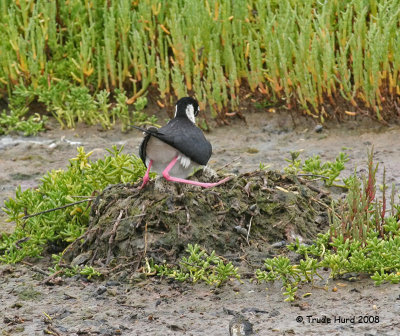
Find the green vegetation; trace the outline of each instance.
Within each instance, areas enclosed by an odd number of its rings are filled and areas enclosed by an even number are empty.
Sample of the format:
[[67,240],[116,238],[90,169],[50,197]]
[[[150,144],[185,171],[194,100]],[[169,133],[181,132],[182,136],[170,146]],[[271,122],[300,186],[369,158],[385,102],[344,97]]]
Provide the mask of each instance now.
[[48,118],[46,116],[42,116],[38,113],[25,119],[25,112],[20,113],[12,110],[8,113],[4,110],[0,115],[0,135],[9,133],[14,132],[22,132],[26,136],[35,135],[39,132],[44,130],[44,124]]
[[318,275],[318,269],[327,268],[331,271],[330,277],[338,277],[351,272],[372,274],[371,278],[379,285],[383,282],[400,283],[400,205],[395,203],[395,191],[393,186],[390,202],[390,213],[387,209],[386,191],[387,187],[384,179],[382,188],[383,194],[382,200],[378,201],[375,196],[376,188],[375,176],[378,166],[373,167],[372,151],[369,155],[368,167],[369,167],[368,177],[361,182],[355,174],[348,181],[349,190],[345,203],[337,205],[332,204],[332,210],[330,214],[331,224],[329,232],[320,235],[310,247],[297,242],[288,247],[305,257],[297,264],[292,264],[287,257],[281,256],[271,259],[265,260],[265,270],[256,270],[256,276],[259,281],[269,281],[282,280],[285,289],[286,301],[293,301],[300,283],[313,281]]
[[[306,282],[313,282],[317,277],[321,278],[319,272],[324,268],[330,270],[330,278],[336,278],[352,272],[370,274],[377,285],[383,282],[400,283],[400,206],[395,200],[395,191],[393,186],[390,198],[390,209],[387,208],[387,186],[384,178],[382,188],[382,200],[376,199],[376,173],[379,165],[373,166],[372,150],[368,158],[368,176],[361,181],[355,174],[345,180],[348,193],[345,201],[333,202],[329,208],[330,228],[327,233],[319,235],[312,245],[305,245],[297,241],[288,248],[304,256],[298,264],[294,264],[284,255],[265,260],[263,269],[256,270],[255,277],[258,281],[282,281],[286,301],[293,301],[300,285]],[[78,148],[78,156],[70,160],[69,169],[48,172],[42,179],[41,185],[36,189],[29,189],[23,192],[18,187],[15,198],[5,202],[5,210],[11,220],[17,223],[14,234],[0,236],[0,263],[16,263],[27,257],[40,257],[45,249],[53,245],[64,248],[81,236],[85,232],[88,222],[89,205],[78,204],[46,213],[45,211],[73,203],[84,196],[87,201],[95,191],[101,190],[110,184],[132,182],[143,176],[145,169],[140,160],[132,155],[121,154],[122,149],[113,148],[104,159],[93,162],[89,158],[92,153],[85,153],[84,148]],[[145,274],[166,277],[181,281],[203,281],[210,285],[219,286],[231,279],[240,279],[238,269],[213,252],[209,254],[198,245],[188,245],[186,250],[188,256],[182,257],[177,265],[156,264],[151,260],[147,260],[143,268]],[[347,157],[341,152],[334,163],[321,163],[319,158],[315,157],[304,161],[309,163],[299,163],[297,154],[293,154],[288,169],[296,173],[307,167],[306,171],[312,174],[321,174],[321,167],[328,167],[324,173],[328,175],[331,182],[335,181]],[[81,267],[62,264],[61,253],[52,256],[56,263],[51,270],[70,277],[78,273],[88,277],[101,276],[99,271],[90,266]],[[39,216],[28,216],[39,212],[44,212]]]
[[108,129],[115,125],[118,119],[121,123],[121,128],[124,132],[130,124],[142,125],[143,124],[151,124],[156,126],[157,117],[149,117],[143,111],[147,104],[147,97],[139,97],[134,104],[134,109],[129,109],[126,103],[127,97],[124,91],[117,89],[114,90],[114,103],[110,103],[110,94],[105,90],[101,90],[93,96],[90,93],[88,88],[82,87],[72,86],[65,81],[60,81],[49,87],[46,86],[34,89],[30,86],[29,88],[20,85],[16,87],[10,103],[10,113],[3,112],[0,118],[0,124],[5,130],[5,132],[15,131],[24,131],[26,136],[33,134],[43,129],[43,123],[47,118],[45,115],[41,121],[40,115],[31,116],[27,121],[21,120],[28,111],[28,103],[36,99],[39,103],[44,103],[59,123],[62,128],[71,128],[75,127],[76,122],[84,122],[91,125],[100,124],[104,129]]
[[400,14],[400,0],[293,1],[229,0],[178,1],[82,0],[59,1],[0,0],[0,96],[21,100],[20,109],[34,101],[42,102],[63,126],[72,127],[76,121],[101,124],[108,128],[117,117],[124,120],[124,110],[119,114],[104,103],[110,92],[114,100],[121,104],[120,95],[126,92],[122,103],[132,104],[152,87],[158,90],[159,105],[163,106],[188,93],[196,95],[203,108],[208,104],[214,117],[225,119],[226,108],[237,109],[242,88],[256,93],[268,102],[283,101],[288,108],[298,107],[322,120],[328,116],[324,104],[337,105],[343,98],[356,108],[360,106],[374,111],[379,119],[387,101],[392,103],[400,93],[400,32],[398,25]]
[[[334,162],[328,161],[322,163],[319,155],[315,155],[307,159],[303,162],[299,159],[300,151],[290,152],[290,159],[285,159],[289,164],[283,169],[286,173],[298,175],[303,175],[307,176],[308,173],[310,177],[320,177],[324,178],[325,183],[327,186],[331,186],[337,181],[340,174],[345,168],[345,163],[349,160],[347,154],[342,152],[336,157]],[[347,186],[348,182],[348,179],[343,179],[344,186]]]
[[55,255],[57,254],[53,254],[52,257],[53,257],[54,267],[49,268],[49,269],[53,274],[57,274],[67,276],[65,277],[70,277],[74,276],[78,274],[85,276],[87,279],[91,279],[93,277],[99,277],[103,274],[94,268],[94,267],[86,265],[84,266],[74,266],[63,264],[62,263],[62,256],[61,254]]
[[60,246],[66,246],[84,233],[87,225],[90,208],[89,204],[82,203],[54,211],[31,217],[25,216],[64,206],[77,201],[90,198],[96,191],[101,191],[108,185],[112,184],[134,182],[144,175],[145,168],[140,159],[133,155],[122,154],[122,148],[118,149],[114,146],[111,150],[107,150],[110,154],[103,159],[92,162],[89,157],[93,152],[85,153],[83,147],[79,147],[77,157],[70,160],[70,164],[67,170],[54,170],[47,173],[41,180],[40,186],[36,189],[28,189],[23,192],[19,186],[14,199],[6,200],[4,211],[9,215],[9,221],[16,221],[16,230],[10,235],[0,235],[0,261],[7,263],[16,263],[27,257],[39,257],[50,243]]
[[219,256],[215,255],[215,251],[209,254],[197,244],[193,245],[189,243],[186,250],[190,257],[182,257],[178,267],[173,267],[166,264],[159,265],[154,263],[152,260],[147,260],[146,263],[145,270],[146,274],[151,275],[165,276],[180,281],[190,281],[194,283],[198,281],[204,281],[209,285],[213,285],[217,287],[226,282],[227,280],[235,278],[240,280],[238,269],[233,266],[231,262],[227,263]]

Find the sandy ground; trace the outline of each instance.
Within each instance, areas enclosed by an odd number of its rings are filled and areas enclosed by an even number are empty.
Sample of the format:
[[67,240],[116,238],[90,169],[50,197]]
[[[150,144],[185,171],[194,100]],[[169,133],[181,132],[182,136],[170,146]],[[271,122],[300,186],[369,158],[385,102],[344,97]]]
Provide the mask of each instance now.
[[[47,264],[43,261],[34,265],[0,266],[0,324],[3,335],[168,335],[229,335],[228,326],[233,317],[226,309],[242,313],[252,323],[255,333],[261,335],[400,335],[400,286],[386,284],[376,287],[366,276],[354,281],[341,280],[305,286],[299,290],[300,298],[294,303],[284,303],[279,283],[266,285],[251,283],[245,278],[243,284],[233,282],[217,290],[201,285],[179,284],[150,279],[135,285],[109,281],[89,282],[79,278],[64,279],[52,285],[46,284]],[[400,126],[389,127],[366,120],[349,120],[343,125],[332,122],[325,125],[320,133],[316,132],[314,124],[300,117],[294,122],[289,116],[266,113],[246,114],[247,121],[235,120],[230,127],[217,128],[205,136],[213,143],[214,152],[210,165],[215,169],[231,162],[225,169],[232,172],[242,172],[256,169],[261,161],[277,170],[285,166],[290,151],[303,150],[302,158],[317,154],[327,160],[332,160],[345,148],[350,158],[344,176],[351,174],[354,169],[359,173],[366,172],[367,149],[374,145],[375,160],[387,169],[387,182],[400,188]],[[52,129],[37,137],[0,136],[0,203],[13,195],[18,184],[24,189],[37,186],[41,176],[48,170],[66,168],[69,158],[75,156],[77,146],[84,146],[87,151],[94,150],[93,159],[102,158],[113,144],[125,146],[125,152],[137,152],[142,134],[135,131],[125,134],[116,130],[104,132],[95,127],[81,126],[75,130],[59,130],[55,124]],[[5,223],[5,215],[0,213],[0,232],[11,232],[13,223]],[[380,184],[383,169],[379,169],[378,180]],[[311,296],[301,296],[310,292]]]

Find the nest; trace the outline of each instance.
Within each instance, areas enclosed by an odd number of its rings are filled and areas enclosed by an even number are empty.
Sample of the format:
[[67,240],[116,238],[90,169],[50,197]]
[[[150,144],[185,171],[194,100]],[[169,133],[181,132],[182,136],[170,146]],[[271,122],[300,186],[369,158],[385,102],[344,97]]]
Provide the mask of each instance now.
[[[274,171],[256,171],[240,175],[217,187],[209,189],[169,182],[159,178],[149,182],[145,188],[140,191],[139,184],[122,184],[109,186],[96,199],[92,207],[88,231],[67,249],[64,259],[75,265],[96,265],[114,269],[126,264],[135,269],[139,268],[146,258],[152,258],[159,263],[165,261],[173,263],[180,257],[189,243],[198,244],[210,252],[214,250],[218,254],[234,262],[246,259],[246,263],[259,267],[270,253],[271,244],[282,242],[291,242],[297,238],[304,241],[314,239],[317,234],[326,230],[329,225],[327,211],[331,200],[326,193],[314,186],[293,176],[286,176]],[[217,177],[207,177],[199,172],[192,177],[210,182]]]

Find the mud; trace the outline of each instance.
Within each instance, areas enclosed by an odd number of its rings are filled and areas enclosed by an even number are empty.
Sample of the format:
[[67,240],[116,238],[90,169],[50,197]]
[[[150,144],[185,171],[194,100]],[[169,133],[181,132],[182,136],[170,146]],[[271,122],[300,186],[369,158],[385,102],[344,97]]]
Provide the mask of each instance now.
[[[244,278],[244,284],[234,281],[221,288],[215,289],[199,284],[193,285],[164,281],[152,278],[136,283],[128,283],[115,280],[88,281],[80,277],[47,281],[49,260],[44,260],[12,266],[4,265],[0,267],[0,324],[3,335],[229,335],[228,326],[233,317],[227,311],[241,312],[253,325],[253,330],[259,335],[398,335],[400,328],[400,286],[386,284],[376,287],[368,277],[359,276],[355,282],[343,279],[326,282],[327,274],[322,282],[303,286],[299,290],[299,299],[294,303],[283,302],[280,283],[259,285]],[[285,165],[290,151],[304,149],[303,157],[318,154],[324,159],[332,160],[346,146],[350,159],[343,175],[351,174],[355,167],[358,174],[366,172],[366,149],[374,146],[376,160],[386,167],[388,182],[400,186],[400,147],[398,141],[400,130],[399,126],[387,126],[365,119],[349,119],[344,125],[333,122],[325,124],[321,133],[317,132],[312,121],[300,118],[292,119],[286,114],[244,113],[248,122],[233,120],[229,128],[217,128],[207,135],[214,148],[210,166],[215,169],[226,165],[224,172],[237,174],[256,170],[261,162],[279,170]],[[106,150],[114,144],[125,146],[125,152],[136,152],[142,135],[135,132],[124,134],[116,130],[103,133],[95,127],[80,126],[75,130],[60,131],[54,123],[49,131],[38,137],[26,138],[15,136],[0,136],[0,202],[13,195],[17,185],[21,184],[23,189],[37,186],[40,178],[47,170],[64,168],[76,152],[76,146],[83,145],[87,151],[94,150],[93,159],[104,157]],[[4,213],[0,218],[0,232],[12,231],[13,223],[6,223]],[[246,238],[234,231],[231,236],[240,237],[243,247],[247,245]],[[186,224],[186,210],[176,212]],[[271,242],[286,237],[277,235]],[[378,173],[378,182],[383,173],[381,168]],[[107,262],[108,251],[103,256]],[[218,247],[218,239],[213,247]]]

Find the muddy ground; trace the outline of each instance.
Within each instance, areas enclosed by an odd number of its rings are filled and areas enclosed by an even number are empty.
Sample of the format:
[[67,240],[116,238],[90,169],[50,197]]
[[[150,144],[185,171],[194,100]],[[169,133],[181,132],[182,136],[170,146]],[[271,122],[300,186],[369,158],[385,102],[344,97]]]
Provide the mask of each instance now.
[[[153,278],[137,284],[121,283],[113,281],[88,282],[78,278],[60,280],[50,286],[47,282],[47,264],[45,259],[39,263],[0,267],[0,324],[3,335],[168,335],[229,335],[228,326],[233,317],[226,310],[241,312],[252,324],[257,335],[398,335],[400,330],[400,289],[398,285],[383,285],[376,287],[368,277],[359,277],[358,281],[341,280],[305,285],[299,290],[300,298],[294,303],[284,303],[279,283],[265,285],[252,283],[245,279],[243,284],[233,282],[216,290],[200,284],[195,286],[158,280]],[[374,146],[375,160],[386,167],[388,182],[400,187],[400,126],[387,126],[368,120],[347,120],[344,125],[333,122],[325,124],[321,132],[317,132],[313,121],[296,117],[295,123],[288,114],[254,113],[245,115],[247,122],[235,119],[230,127],[217,128],[207,135],[215,150],[209,165],[216,169],[230,163],[225,169],[230,172],[238,173],[256,169],[260,162],[281,170],[290,151],[304,150],[303,157],[318,154],[324,159],[331,160],[345,148],[350,157],[344,176],[356,169],[359,174],[366,171],[366,149]],[[46,170],[66,167],[69,159],[75,155],[77,146],[84,146],[87,151],[94,150],[93,159],[102,158],[113,144],[125,146],[125,152],[137,152],[142,134],[133,131],[125,135],[117,130],[104,132],[95,127],[80,126],[75,130],[59,130],[55,123],[49,131],[37,137],[0,136],[0,203],[13,195],[17,185],[27,188],[36,186]],[[12,224],[6,223],[4,214],[0,214],[0,231],[12,231]],[[378,182],[383,172],[379,169]],[[310,296],[302,297],[307,292]]]

